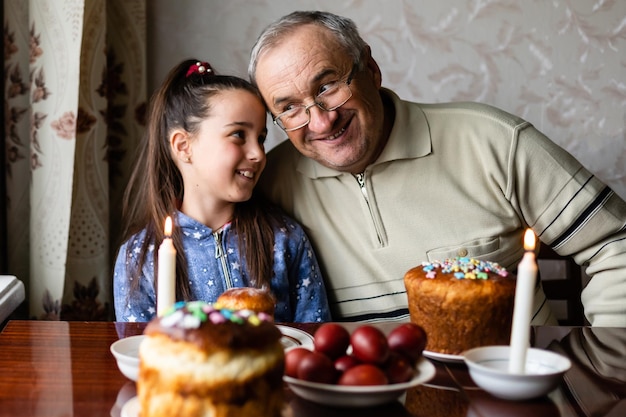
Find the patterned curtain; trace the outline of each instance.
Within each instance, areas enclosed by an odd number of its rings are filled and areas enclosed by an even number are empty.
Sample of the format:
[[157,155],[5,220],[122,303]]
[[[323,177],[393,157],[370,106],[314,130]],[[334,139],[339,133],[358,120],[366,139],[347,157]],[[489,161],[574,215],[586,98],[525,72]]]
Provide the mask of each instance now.
[[26,284],[28,314],[30,318],[54,320],[109,320],[113,318],[111,290],[113,256],[118,245],[120,204],[135,147],[142,133],[146,99],[146,0],[4,0],[4,84],[5,150],[4,173],[6,177],[7,271]]

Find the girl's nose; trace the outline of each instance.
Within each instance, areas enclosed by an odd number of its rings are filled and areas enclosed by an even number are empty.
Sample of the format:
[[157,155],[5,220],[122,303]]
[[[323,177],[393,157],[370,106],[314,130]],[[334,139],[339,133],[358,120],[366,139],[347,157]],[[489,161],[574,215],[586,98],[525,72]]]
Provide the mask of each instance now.
[[262,161],[266,156],[265,151],[263,146],[257,142],[251,142],[250,146],[248,146],[247,153],[247,157],[249,160],[256,161]]

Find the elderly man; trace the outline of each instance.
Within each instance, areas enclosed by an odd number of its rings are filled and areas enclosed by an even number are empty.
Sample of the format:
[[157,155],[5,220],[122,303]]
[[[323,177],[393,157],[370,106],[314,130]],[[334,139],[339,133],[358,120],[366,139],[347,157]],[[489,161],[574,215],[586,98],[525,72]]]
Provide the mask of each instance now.
[[[248,75],[259,88],[276,123],[290,138],[271,151],[261,185],[270,197],[303,224],[311,238],[326,277],[334,319],[354,321],[407,318],[407,300],[402,278],[406,271],[420,262],[463,256],[493,261],[514,272],[523,254],[523,233],[531,227],[540,240],[562,255],[573,256],[578,264],[585,265],[592,278],[582,294],[586,317],[595,326],[626,326],[626,203],[571,156],[522,119],[495,108],[477,103],[422,104],[403,101],[393,92],[382,87],[381,70],[351,20],[326,12],[295,12],[276,21],[261,34],[252,51]],[[536,286],[533,324],[555,323],[540,285]]]

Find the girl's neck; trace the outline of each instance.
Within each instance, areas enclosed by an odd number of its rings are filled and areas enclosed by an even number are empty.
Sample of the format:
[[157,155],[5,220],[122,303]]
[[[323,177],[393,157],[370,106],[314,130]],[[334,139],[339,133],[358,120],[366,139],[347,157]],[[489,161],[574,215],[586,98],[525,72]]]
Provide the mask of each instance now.
[[215,231],[220,229],[233,220],[235,204],[233,203],[209,206],[202,206],[198,204],[186,204],[184,200],[179,211],[205,225]]

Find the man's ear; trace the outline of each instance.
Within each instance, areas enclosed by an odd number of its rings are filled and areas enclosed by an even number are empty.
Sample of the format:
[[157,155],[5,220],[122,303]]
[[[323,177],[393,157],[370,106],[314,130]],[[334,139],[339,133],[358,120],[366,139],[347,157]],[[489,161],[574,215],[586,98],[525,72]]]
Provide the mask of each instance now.
[[366,69],[372,72],[373,79],[377,88],[381,88],[382,84],[382,74],[380,69],[377,63],[374,59],[371,54],[371,49],[369,45],[367,45],[365,51],[365,63]]
[[171,151],[175,159],[182,163],[183,162],[191,162],[192,150],[190,138],[188,132],[181,130],[175,130],[170,136],[169,142]]

